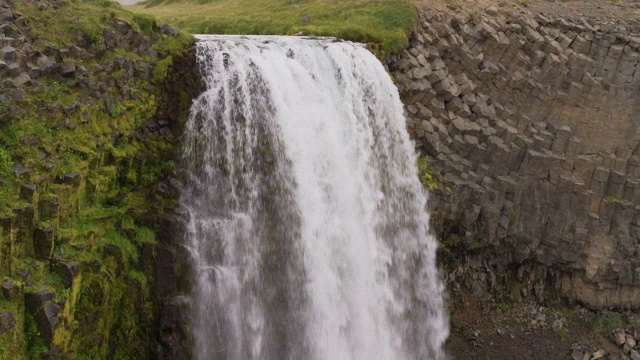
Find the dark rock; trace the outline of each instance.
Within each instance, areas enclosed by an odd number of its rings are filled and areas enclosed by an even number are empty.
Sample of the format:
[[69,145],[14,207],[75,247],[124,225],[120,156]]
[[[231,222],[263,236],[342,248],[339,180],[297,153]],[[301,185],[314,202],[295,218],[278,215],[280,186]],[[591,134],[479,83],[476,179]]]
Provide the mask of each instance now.
[[189,315],[191,312],[191,304],[188,298],[183,296],[177,296],[166,301],[163,305],[160,313],[159,334],[159,340],[161,347],[159,359],[186,359],[185,355],[191,347],[191,331],[189,331],[191,319]]
[[76,66],[73,64],[69,63],[65,63],[60,66],[59,71],[60,75],[64,77],[71,77],[75,76],[76,72]]
[[21,184],[20,189],[20,198],[29,202],[29,203],[33,202],[36,189],[36,185],[30,184]]
[[74,173],[69,173],[64,175],[64,182],[68,184],[77,185],[79,185],[80,181],[82,177],[80,172],[72,172]]
[[33,244],[36,258],[41,259],[50,259],[54,245],[54,229],[51,227],[44,228],[38,227],[34,230],[33,239]]
[[52,341],[54,332],[59,320],[58,315],[60,311],[60,307],[56,304],[52,303],[55,297],[53,293],[45,290],[35,293],[25,293],[25,311],[33,316],[38,330],[46,345],[47,345]]
[[122,271],[124,267],[122,249],[114,245],[108,244],[103,246],[103,251],[105,255],[105,256],[109,256],[113,257],[116,261],[117,262],[116,275],[119,275]]
[[52,262],[53,269],[62,277],[64,285],[68,288],[72,287],[73,280],[75,276],[78,271],[79,265],[76,263],[60,259],[54,259]]
[[14,173],[19,176],[27,176],[30,174],[31,170],[25,167],[21,164],[14,164],[11,169]]
[[9,278],[2,283],[2,295],[5,299],[10,300],[15,300],[19,297],[20,293],[20,288],[14,284],[13,280]]
[[17,56],[16,49],[10,46],[6,46],[1,49],[0,50],[0,59],[8,64],[12,63],[17,60]]
[[159,29],[162,34],[170,36],[176,36],[179,34],[179,30],[167,24],[162,24]]
[[0,335],[6,332],[13,330],[16,324],[15,320],[12,313],[6,312],[0,312]]

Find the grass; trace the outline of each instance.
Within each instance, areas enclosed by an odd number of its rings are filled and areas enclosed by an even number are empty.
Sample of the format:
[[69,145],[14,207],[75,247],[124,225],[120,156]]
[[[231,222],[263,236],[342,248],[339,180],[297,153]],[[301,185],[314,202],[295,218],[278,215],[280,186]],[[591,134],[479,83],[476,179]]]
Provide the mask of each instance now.
[[152,15],[169,22],[190,33],[213,34],[273,34],[290,35],[302,32],[306,35],[331,36],[362,42],[379,44],[387,52],[399,51],[407,45],[407,35],[416,24],[416,11],[410,0],[345,0],[341,1],[329,0],[149,0],[131,7],[136,11]]

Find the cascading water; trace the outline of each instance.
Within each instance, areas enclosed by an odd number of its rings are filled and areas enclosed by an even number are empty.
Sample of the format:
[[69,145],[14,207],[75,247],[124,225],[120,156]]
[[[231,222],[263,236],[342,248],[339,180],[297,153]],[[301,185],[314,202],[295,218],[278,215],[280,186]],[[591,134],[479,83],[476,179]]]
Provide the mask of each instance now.
[[435,264],[436,241],[428,233],[426,198],[416,172],[416,155],[405,128],[402,104],[393,83],[379,61],[361,45],[327,39],[310,39],[287,37],[199,36],[196,55],[208,89],[194,102],[184,136],[183,166],[187,181],[180,200],[189,217],[187,241],[193,259],[194,277],[193,303],[195,355],[197,359],[310,359],[329,360],[352,359],[444,359],[442,347],[448,333],[448,322],[443,307],[443,288]]

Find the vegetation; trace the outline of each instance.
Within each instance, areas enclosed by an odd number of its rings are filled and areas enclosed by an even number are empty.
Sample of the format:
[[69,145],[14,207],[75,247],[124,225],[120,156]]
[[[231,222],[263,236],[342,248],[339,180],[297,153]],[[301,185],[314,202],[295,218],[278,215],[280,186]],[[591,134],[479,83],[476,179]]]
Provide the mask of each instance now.
[[431,190],[434,190],[438,188],[437,182],[435,180],[429,169],[427,158],[423,157],[417,160],[417,165],[419,178],[422,184],[427,187]]
[[[38,85],[21,87],[21,97],[0,96],[0,113],[10,112],[12,116],[0,124],[0,221],[10,221],[11,229],[8,233],[0,226],[0,282],[10,278],[20,289],[11,299],[0,296],[0,311],[11,313],[16,321],[16,327],[0,335],[0,359],[40,358],[49,351],[39,330],[38,318],[24,308],[24,294],[50,291],[61,310],[52,341],[68,358],[143,358],[149,353],[150,335],[141,329],[152,320],[151,288],[154,283],[152,266],[156,243],[154,230],[141,223],[141,215],[161,210],[171,202],[155,190],[158,182],[170,174],[175,164],[169,160],[174,143],[170,136],[148,131],[162,102],[161,89],[175,60],[183,57],[194,38],[181,33],[176,36],[163,34],[152,16],[132,13],[111,0],[60,0],[54,3],[25,0],[13,0],[12,9],[23,16],[30,28],[29,39],[36,50],[71,48],[58,62],[71,63],[85,71],[66,78],[56,74],[37,77]],[[48,230],[54,247],[51,256],[34,258],[34,230],[38,228]],[[117,39],[127,41],[135,37],[138,41],[134,47],[107,47],[104,37],[110,31],[115,32],[118,27],[130,33]],[[21,194],[21,184],[35,184],[34,194]],[[141,36],[147,36],[148,51],[141,50]],[[17,164],[30,171],[19,174],[13,172]],[[73,274],[58,265],[73,264]]]
[[306,35],[331,36],[368,43],[380,44],[385,51],[399,51],[407,45],[407,35],[416,24],[416,10],[409,0],[349,0],[345,1],[325,0],[149,0],[141,4],[134,6],[135,10],[153,15],[170,22],[188,32],[202,34],[275,34],[290,35],[302,32]]

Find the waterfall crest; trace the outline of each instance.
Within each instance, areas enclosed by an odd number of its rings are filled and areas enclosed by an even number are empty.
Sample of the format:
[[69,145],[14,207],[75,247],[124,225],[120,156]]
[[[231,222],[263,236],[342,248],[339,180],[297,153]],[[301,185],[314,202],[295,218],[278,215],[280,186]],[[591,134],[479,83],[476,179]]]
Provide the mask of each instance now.
[[362,46],[334,40],[263,36],[198,36],[197,49],[198,63],[208,89],[194,101],[184,134],[181,165],[186,179],[180,202],[188,214],[186,241],[194,270],[193,308],[195,353],[197,359],[324,359],[444,359],[442,347],[448,335],[448,320],[443,306],[444,288],[435,265],[436,240],[429,234],[426,196],[417,176],[415,151],[407,133],[401,103],[395,86],[379,61]]

